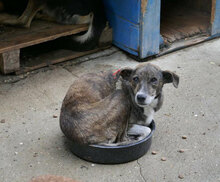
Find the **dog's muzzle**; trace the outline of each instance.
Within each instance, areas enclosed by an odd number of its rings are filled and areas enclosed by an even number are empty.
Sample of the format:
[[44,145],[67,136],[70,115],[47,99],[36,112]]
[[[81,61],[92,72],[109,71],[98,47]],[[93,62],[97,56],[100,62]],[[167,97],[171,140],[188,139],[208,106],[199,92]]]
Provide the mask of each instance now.
[[151,104],[153,101],[159,97],[159,95],[157,96],[152,96],[142,93],[138,93],[135,98],[135,100],[136,104],[140,106],[140,107],[144,107]]
[[142,94],[138,94],[137,97],[137,103],[141,105],[145,105],[147,103],[145,103],[147,96],[148,95]]

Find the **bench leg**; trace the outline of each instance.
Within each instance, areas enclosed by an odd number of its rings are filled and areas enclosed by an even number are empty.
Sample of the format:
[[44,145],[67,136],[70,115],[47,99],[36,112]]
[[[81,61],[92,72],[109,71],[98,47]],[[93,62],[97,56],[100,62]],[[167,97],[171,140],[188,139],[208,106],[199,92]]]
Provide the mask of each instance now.
[[113,32],[112,28],[110,28],[108,24],[107,24],[101,35],[99,39],[99,47],[103,47],[106,46],[111,45],[113,37]]
[[0,53],[0,71],[4,74],[12,73],[20,69],[20,48],[19,50],[9,51],[11,52]]

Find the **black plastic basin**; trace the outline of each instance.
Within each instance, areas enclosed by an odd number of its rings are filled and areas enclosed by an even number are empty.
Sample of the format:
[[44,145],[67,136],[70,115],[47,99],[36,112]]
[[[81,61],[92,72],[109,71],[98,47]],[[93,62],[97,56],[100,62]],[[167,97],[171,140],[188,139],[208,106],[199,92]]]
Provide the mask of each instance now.
[[152,140],[152,136],[155,130],[155,123],[153,120],[150,126],[150,127],[152,131],[151,132],[147,137],[140,141],[132,143],[127,145],[115,146],[92,145],[80,145],[76,143],[72,142],[70,142],[70,146],[71,150],[74,154],[80,158],[91,162],[103,164],[116,164],[129,162],[135,160],[136,160],[146,154],[149,149],[151,145]]

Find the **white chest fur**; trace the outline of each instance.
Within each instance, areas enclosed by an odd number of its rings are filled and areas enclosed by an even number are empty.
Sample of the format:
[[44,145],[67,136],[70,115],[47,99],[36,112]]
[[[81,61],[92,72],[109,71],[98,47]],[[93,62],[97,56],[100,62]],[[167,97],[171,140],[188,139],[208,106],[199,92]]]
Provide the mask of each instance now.
[[146,116],[145,125],[145,126],[149,126],[154,118],[154,109],[152,107],[148,106],[149,107],[145,107],[144,110],[144,115]]
[[149,105],[145,107],[144,108],[144,115],[146,116],[145,125],[148,126],[149,126],[154,118],[154,113],[155,113],[154,109],[157,105],[158,103],[158,99],[154,99],[156,100],[152,100],[154,101]]
[[158,103],[158,99],[155,99],[151,104],[143,108],[144,109],[144,113],[142,113],[146,116],[146,120],[145,121],[143,120],[137,120],[137,117],[133,114],[131,112],[131,116],[129,122],[131,124],[137,124],[147,126],[149,126],[154,118],[154,112],[155,114],[154,107],[155,109]]

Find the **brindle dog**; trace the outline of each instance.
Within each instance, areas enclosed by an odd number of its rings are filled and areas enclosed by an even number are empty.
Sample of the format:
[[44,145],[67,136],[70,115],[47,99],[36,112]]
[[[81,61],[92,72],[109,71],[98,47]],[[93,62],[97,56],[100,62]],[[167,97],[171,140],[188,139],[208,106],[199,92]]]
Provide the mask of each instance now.
[[[151,64],[140,64],[135,69],[127,68],[123,69],[115,74],[111,72],[96,74],[88,74],[76,81],[74,83],[70,88],[63,102],[60,118],[60,125],[63,132],[69,139],[82,144],[112,144],[121,145],[130,142],[128,135],[131,136],[138,136],[138,140],[140,140],[147,136],[152,131],[148,127],[153,119],[153,114],[161,108],[163,101],[163,94],[162,89],[164,84],[168,83],[172,83],[176,88],[179,83],[179,78],[175,73],[168,71],[163,71],[159,68]],[[116,89],[116,83],[118,82],[120,75],[122,89]]]
[[154,118],[154,113],[158,111],[161,107],[163,103],[163,85],[169,83],[173,83],[174,87],[177,88],[179,83],[179,76],[174,73],[170,71],[163,71],[158,67],[154,65],[147,63],[139,64],[135,69],[127,68],[123,69],[120,73],[122,77],[122,87],[124,91],[130,100],[131,110],[129,122],[128,135],[133,136],[139,136],[138,140],[145,138],[151,131],[149,127],[148,127],[151,123]]

